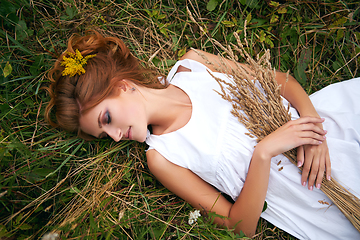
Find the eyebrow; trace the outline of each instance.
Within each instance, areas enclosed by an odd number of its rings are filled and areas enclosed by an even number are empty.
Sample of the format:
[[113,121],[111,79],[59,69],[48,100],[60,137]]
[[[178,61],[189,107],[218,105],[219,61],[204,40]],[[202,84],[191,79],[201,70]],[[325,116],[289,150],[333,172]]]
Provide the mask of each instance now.
[[101,119],[100,121],[102,111],[100,111],[98,118],[98,124],[99,128],[102,128]]
[[[101,116],[102,112],[101,110],[98,117],[98,124],[99,128],[102,128],[101,120]],[[101,137],[104,132],[101,132],[99,136],[98,137],[98,138],[102,138]]]

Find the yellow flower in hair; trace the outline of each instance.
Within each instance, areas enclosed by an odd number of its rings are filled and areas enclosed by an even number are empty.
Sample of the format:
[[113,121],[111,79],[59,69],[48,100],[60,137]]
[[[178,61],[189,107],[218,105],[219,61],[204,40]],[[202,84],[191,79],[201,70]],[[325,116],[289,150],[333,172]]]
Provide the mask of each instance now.
[[70,75],[68,76],[72,77],[76,74],[80,75],[85,73],[85,69],[82,67],[87,64],[88,59],[96,56],[96,54],[90,55],[83,57],[81,53],[76,48],[75,53],[67,52],[67,53],[69,57],[63,56],[63,60],[61,64],[61,66],[65,66],[65,68],[62,73],[62,76]]

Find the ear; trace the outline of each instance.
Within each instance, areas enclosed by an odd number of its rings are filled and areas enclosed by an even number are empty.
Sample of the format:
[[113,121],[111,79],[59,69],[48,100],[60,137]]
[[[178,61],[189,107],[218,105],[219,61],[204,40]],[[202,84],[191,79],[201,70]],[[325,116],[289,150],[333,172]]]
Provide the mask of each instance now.
[[123,80],[118,81],[115,86],[117,88],[118,88],[119,95],[121,92],[121,90],[125,92],[129,90],[131,87],[131,85],[128,80],[123,79]]

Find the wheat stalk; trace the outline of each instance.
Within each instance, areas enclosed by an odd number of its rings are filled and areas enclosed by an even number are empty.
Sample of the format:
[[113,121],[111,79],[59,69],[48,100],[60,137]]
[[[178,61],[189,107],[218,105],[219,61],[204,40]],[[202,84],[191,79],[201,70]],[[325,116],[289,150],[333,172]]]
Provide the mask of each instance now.
[[[222,46],[220,43],[213,39],[210,40],[221,48],[229,57],[229,59],[236,63],[236,69],[224,63],[223,57],[219,57],[220,63],[219,67],[208,61],[204,55],[198,52],[208,63],[214,65],[215,69],[233,78],[233,82],[229,83],[217,77],[213,76],[220,85],[222,92],[218,92],[224,99],[232,103],[233,108],[231,113],[248,129],[250,137],[256,138],[258,142],[291,119],[289,111],[283,106],[280,93],[280,88],[275,79],[275,70],[271,69],[269,49],[262,57],[257,56],[255,61],[245,49],[237,34],[233,33],[238,43],[227,47]],[[322,182],[321,189],[329,198],[343,213],[360,233],[360,200],[354,195],[343,187],[332,177],[330,181],[323,177]],[[283,154],[293,163],[297,165],[296,150],[293,149]],[[237,59],[236,52],[248,62],[248,70],[236,62]],[[248,48],[249,46],[245,36],[245,44]]]

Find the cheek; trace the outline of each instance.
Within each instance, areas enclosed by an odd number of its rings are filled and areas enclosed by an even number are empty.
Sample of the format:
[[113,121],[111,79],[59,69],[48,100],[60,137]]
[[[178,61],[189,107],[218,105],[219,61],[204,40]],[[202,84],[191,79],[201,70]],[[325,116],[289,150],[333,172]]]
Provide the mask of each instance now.
[[140,120],[142,118],[143,112],[139,105],[140,104],[133,103],[132,104],[128,104],[124,112],[124,114],[127,116],[124,116],[125,118],[135,120]]
[[113,110],[116,111],[116,116],[119,122],[119,124],[134,125],[138,125],[138,123],[144,121],[145,117],[145,112],[141,104],[136,99],[130,98],[132,99],[127,99],[118,104],[117,108]]

